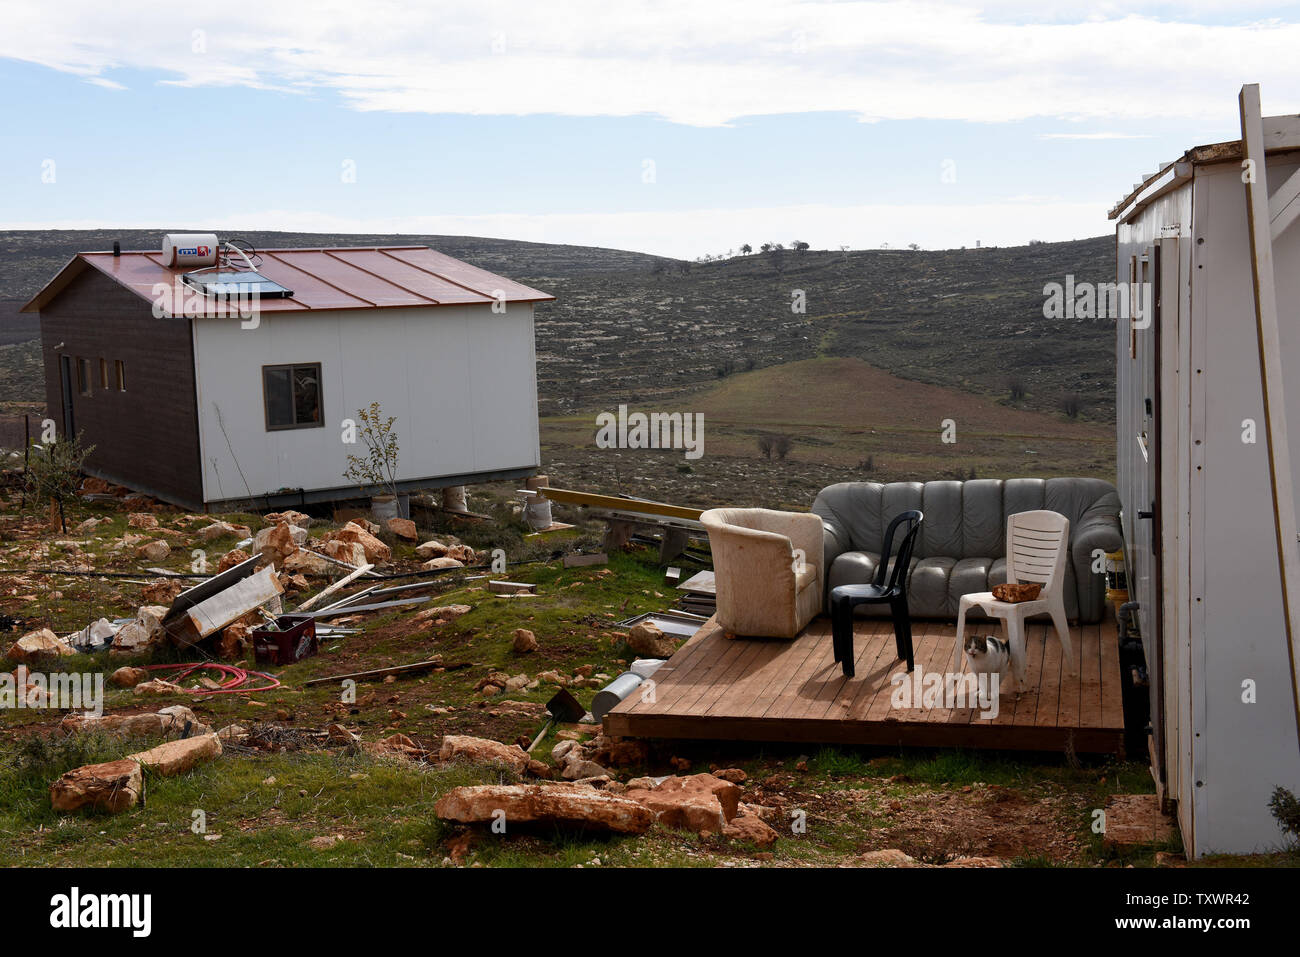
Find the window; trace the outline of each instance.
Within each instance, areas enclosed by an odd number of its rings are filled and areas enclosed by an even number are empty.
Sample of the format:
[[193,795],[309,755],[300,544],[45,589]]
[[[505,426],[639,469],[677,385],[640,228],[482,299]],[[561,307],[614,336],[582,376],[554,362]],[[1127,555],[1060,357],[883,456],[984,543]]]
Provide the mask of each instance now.
[[314,363],[270,366],[263,367],[264,400],[266,416],[267,431],[299,428],[324,427],[321,412],[321,364]]
[[123,360],[115,360],[115,387],[120,392],[126,392],[124,363]]
[[77,365],[77,386],[79,394],[86,396],[91,395],[91,377],[89,359],[78,357],[76,361]]
[[108,363],[106,359],[99,358],[99,388],[107,390],[109,386]]

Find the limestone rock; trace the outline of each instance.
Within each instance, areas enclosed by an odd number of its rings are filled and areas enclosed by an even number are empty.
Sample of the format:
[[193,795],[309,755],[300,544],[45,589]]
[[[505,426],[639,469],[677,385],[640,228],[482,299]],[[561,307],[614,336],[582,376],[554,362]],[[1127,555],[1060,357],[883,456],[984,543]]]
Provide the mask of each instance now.
[[216,644],[216,650],[219,657],[225,661],[233,661],[242,660],[247,654],[252,645],[251,628],[239,621],[222,629]]
[[133,667],[123,667],[115,670],[108,679],[111,685],[122,688],[132,688],[148,679],[148,673],[145,669]]
[[535,635],[531,630],[520,628],[514,632],[513,650],[519,654],[525,654],[535,650],[540,646]]
[[248,552],[242,549],[236,548],[225,553],[218,562],[217,571],[219,573],[224,572],[247,560],[251,557]]
[[142,587],[142,598],[147,605],[162,605],[169,606],[185,586],[179,579],[156,579]]
[[419,559],[426,561],[434,558],[441,557],[447,553],[448,546],[436,541],[432,540],[416,546],[415,553]]
[[298,551],[299,545],[307,540],[307,531],[297,526],[282,523],[259,531],[254,538],[252,545],[253,552],[260,554],[279,568],[288,557]]
[[241,539],[249,537],[251,531],[247,526],[235,525],[225,521],[218,521],[201,529],[195,535],[201,541],[208,542],[224,536],[234,536]]
[[8,658],[15,663],[35,665],[54,660],[60,657],[75,654],[74,650],[47,627],[28,633],[19,638],[8,650]]
[[446,557],[454,559],[465,565],[473,564],[477,560],[477,556],[475,552],[471,547],[461,544],[448,547],[446,553]]
[[173,683],[160,679],[147,680],[134,686],[133,693],[138,696],[145,695],[157,695],[161,696],[185,693],[185,689]]
[[73,811],[85,807],[101,808],[112,813],[118,813],[136,805],[144,797],[144,782],[140,764],[133,760],[124,759],[80,767],[67,772],[50,786],[50,795],[53,808],[59,811]]
[[426,570],[433,570],[449,568],[463,567],[463,563],[456,559],[446,556],[430,559],[421,566]]
[[355,522],[348,522],[344,527],[330,536],[331,540],[361,545],[367,562],[378,564],[386,562],[391,558],[391,549],[368,531]]
[[655,813],[659,822],[666,827],[690,830],[694,832],[721,833],[726,823],[737,815],[740,791],[737,786],[712,775],[702,773],[683,777],[677,776],[667,778],[651,789],[629,789],[624,796],[639,802]]
[[728,839],[749,842],[763,849],[767,849],[774,845],[778,838],[778,833],[756,815],[739,814],[723,826],[722,835]]
[[898,849],[883,849],[864,853],[858,857],[858,861],[862,866],[875,867],[914,867],[919,866],[915,859]]
[[577,826],[616,833],[639,834],[649,829],[654,819],[653,813],[636,802],[587,787],[553,784],[531,785],[487,785],[455,788],[437,802],[435,809],[441,819],[465,823],[490,822],[503,813],[507,824],[540,823]]
[[131,513],[128,518],[128,526],[133,528],[146,529],[155,529],[160,527],[156,517],[149,513]]
[[632,651],[640,656],[654,658],[669,658],[676,650],[676,642],[651,622],[642,622],[635,625],[630,629],[627,644]]
[[394,517],[387,520],[386,525],[389,531],[399,538],[411,542],[418,541],[418,536],[416,526],[413,520],[398,517]]
[[339,570],[338,566],[312,551],[302,548],[286,558],[279,568],[284,572],[291,575],[299,574],[310,577],[329,577]]
[[168,611],[167,607],[159,605],[148,605],[139,607],[135,620],[122,626],[115,636],[110,650],[111,654],[137,654],[147,651],[166,636],[162,626],[162,621]]
[[188,706],[174,705],[152,713],[133,715],[90,715],[74,714],[66,716],[60,723],[61,730],[68,734],[92,731],[100,732],[109,737],[119,739],[152,737],[177,738],[185,734],[187,727],[190,734],[207,734],[212,730],[200,722]]
[[365,548],[358,542],[333,540],[324,541],[321,549],[325,554],[338,561],[358,567],[367,563]]
[[158,562],[167,558],[171,554],[171,549],[167,542],[160,539],[146,541],[137,547],[135,552],[138,557],[149,561]]
[[502,763],[520,775],[527,769],[529,758],[519,745],[507,745],[493,740],[461,735],[448,735],[443,738],[438,756],[439,760],[444,762],[459,759],[467,760],[474,763]]
[[136,762],[160,776],[169,777],[184,773],[200,763],[214,759],[222,754],[222,742],[217,734],[209,733],[204,735],[166,742],[148,750],[129,755],[128,759]]
[[263,516],[263,520],[269,525],[287,524],[305,529],[311,527],[313,520],[310,516],[295,510],[287,510],[279,513],[271,513]]

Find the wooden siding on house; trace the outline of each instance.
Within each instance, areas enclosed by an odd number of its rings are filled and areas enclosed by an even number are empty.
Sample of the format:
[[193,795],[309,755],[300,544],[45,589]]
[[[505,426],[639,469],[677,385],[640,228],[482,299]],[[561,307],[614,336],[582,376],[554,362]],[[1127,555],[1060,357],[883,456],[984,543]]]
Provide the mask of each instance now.
[[[200,508],[203,500],[190,319],[154,319],[150,305],[97,270],[86,270],[40,312],[41,333],[48,413],[62,431],[64,419],[60,356],[69,356],[75,369],[77,357],[90,360],[90,395],[78,394],[74,384],[72,400],[74,427],[95,450],[87,460],[88,472],[185,507]],[[123,362],[126,391],[115,389],[114,361]],[[99,359],[108,361],[109,389],[100,388]]]

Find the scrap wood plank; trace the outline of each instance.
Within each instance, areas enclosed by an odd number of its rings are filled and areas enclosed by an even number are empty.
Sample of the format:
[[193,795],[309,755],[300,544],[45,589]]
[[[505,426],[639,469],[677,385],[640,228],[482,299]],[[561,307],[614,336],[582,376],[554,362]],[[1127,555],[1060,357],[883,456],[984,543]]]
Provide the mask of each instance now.
[[414,598],[396,599],[383,602],[359,605],[346,605],[305,612],[298,611],[293,614],[316,619],[325,619],[349,616],[356,613],[373,611],[427,602],[432,600],[432,596],[423,596]]
[[488,583],[489,590],[494,594],[503,595],[536,594],[536,584],[503,581],[491,579]]
[[698,522],[702,511],[658,502],[548,487],[520,490],[523,494],[540,496],[555,502],[615,511],[675,518]]
[[338,591],[352,581],[369,571],[374,567],[372,563],[366,563],[340,579],[298,606],[296,612],[304,612],[322,599]]
[[283,590],[271,565],[240,581],[187,609],[186,616],[200,638],[208,636],[282,594]]
[[412,674],[443,666],[443,660],[440,655],[432,659],[415,663],[312,679],[303,683],[304,687],[350,680],[358,681],[386,677],[390,675]]

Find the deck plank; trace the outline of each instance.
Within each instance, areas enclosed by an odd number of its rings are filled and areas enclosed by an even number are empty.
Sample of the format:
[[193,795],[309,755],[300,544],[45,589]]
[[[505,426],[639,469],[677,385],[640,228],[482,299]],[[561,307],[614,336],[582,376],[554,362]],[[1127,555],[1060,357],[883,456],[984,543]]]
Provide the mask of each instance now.
[[[1116,753],[1123,744],[1122,711],[1119,700],[1118,652],[1113,623],[1071,627],[1074,657],[1066,662],[1051,627],[1034,622],[1027,632],[1027,677],[1033,690],[1018,701],[1003,698],[999,721],[981,720],[973,709],[892,709],[890,676],[905,673],[905,664],[896,659],[892,625],[887,617],[855,620],[855,677],[846,679],[832,657],[829,620],[821,617],[793,641],[728,639],[711,620],[656,673],[656,700],[647,703],[635,694],[605,716],[606,731],[624,736],[939,747],[950,746],[1019,750],[1075,750],[1081,752]],[[924,673],[956,673],[962,666],[951,621],[913,622],[916,665]]]

